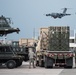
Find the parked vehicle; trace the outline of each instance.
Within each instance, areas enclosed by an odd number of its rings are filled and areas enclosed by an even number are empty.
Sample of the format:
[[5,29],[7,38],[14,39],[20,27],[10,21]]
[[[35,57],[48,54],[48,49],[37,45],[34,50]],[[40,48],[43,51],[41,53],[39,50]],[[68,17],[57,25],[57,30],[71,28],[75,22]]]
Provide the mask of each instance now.
[[3,65],[4,64],[7,68],[12,69],[18,67],[22,65],[23,59],[24,57],[16,54],[13,50],[12,46],[10,45],[2,45],[1,43],[0,48],[0,64]]
[[37,50],[37,56],[38,60],[36,61],[39,61],[39,66],[44,66],[46,68],[53,68],[55,66],[68,68],[66,67],[71,68],[73,67],[73,57],[75,57],[75,56],[74,52],[69,50],[69,40],[70,30],[69,26],[57,26],[59,27],[55,26],[51,26],[49,27],[48,27],[46,31],[42,31],[45,29],[41,29],[40,33],[40,37],[41,35],[39,42],[40,40],[40,50]]
[[35,50],[35,47],[31,46],[27,46],[23,45],[20,46],[18,41],[13,41],[12,43],[13,51],[18,55],[24,56],[24,59],[23,59],[25,62],[29,60],[29,55],[28,57],[29,52],[29,48],[33,48],[31,49]]

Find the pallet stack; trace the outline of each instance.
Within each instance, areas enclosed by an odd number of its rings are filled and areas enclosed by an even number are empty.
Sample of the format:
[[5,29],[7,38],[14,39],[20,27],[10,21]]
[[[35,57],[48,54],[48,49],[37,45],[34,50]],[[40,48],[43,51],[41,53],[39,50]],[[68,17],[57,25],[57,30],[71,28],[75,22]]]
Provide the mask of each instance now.
[[57,26],[50,26],[48,29],[48,39],[49,37],[48,42],[49,40],[48,45],[48,49],[51,51],[68,51],[69,49],[69,38],[70,30],[69,26],[59,26],[61,27]]
[[40,49],[45,50],[49,49],[48,48],[48,28],[40,28],[40,39],[41,37],[40,45]]

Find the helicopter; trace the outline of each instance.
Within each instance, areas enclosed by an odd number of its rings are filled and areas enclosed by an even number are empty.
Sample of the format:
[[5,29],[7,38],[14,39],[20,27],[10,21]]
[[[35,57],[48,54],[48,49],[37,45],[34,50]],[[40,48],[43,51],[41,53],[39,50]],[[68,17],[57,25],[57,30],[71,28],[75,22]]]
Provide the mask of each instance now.
[[54,19],[59,18],[61,18],[65,16],[70,16],[72,14],[67,14],[66,12],[68,8],[62,8],[64,9],[62,13],[56,13],[46,14],[46,16],[50,16],[54,18]]
[[20,29],[18,28],[14,28],[10,26],[11,21],[10,18],[7,18],[2,15],[1,17],[0,15],[0,37],[5,36],[8,34],[15,32],[19,33]]

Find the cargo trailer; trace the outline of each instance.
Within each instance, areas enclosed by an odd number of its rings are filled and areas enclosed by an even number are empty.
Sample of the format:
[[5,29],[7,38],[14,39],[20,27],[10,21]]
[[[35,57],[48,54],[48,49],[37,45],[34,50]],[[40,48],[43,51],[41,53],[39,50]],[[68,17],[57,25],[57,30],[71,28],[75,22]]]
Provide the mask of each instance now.
[[73,60],[75,56],[75,53],[72,51],[70,51],[69,44],[70,29],[70,27],[68,26],[51,26],[47,28],[47,31],[44,31],[44,29],[41,29],[40,34],[40,41],[39,39],[40,43],[40,50],[37,50],[37,61],[39,62],[39,66],[44,66],[46,68],[53,68],[55,66],[68,68],[72,68],[74,65],[72,64],[74,64]]

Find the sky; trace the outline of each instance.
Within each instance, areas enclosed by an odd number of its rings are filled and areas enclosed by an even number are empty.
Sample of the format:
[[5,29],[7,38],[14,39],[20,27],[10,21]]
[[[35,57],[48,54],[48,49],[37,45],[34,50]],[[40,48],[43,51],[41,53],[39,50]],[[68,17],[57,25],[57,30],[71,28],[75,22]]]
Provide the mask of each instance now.
[[[20,30],[19,34],[15,33],[9,34],[6,36],[8,40],[9,39],[14,40],[18,40],[22,38],[33,38],[33,37],[37,38],[39,34],[39,29],[42,27],[57,26],[70,26],[70,30],[76,30],[76,13],[75,15],[76,11],[76,0],[0,0],[0,16],[3,15],[6,17],[12,18],[11,19],[13,23],[14,24],[11,24],[12,27],[19,28]],[[71,8],[67,10],[67,13],[71,14],[71,16],[66,16],[60,19],[59,18],[55,19],[54,19],[51,17],[47,17],[43,14],[53,13],[51,12],[56,12],[60,13],[64,11],[60,9],[64,8],[66,7],[67,8]],[[0,37],[0,38],[4,38],[2,37]]]

